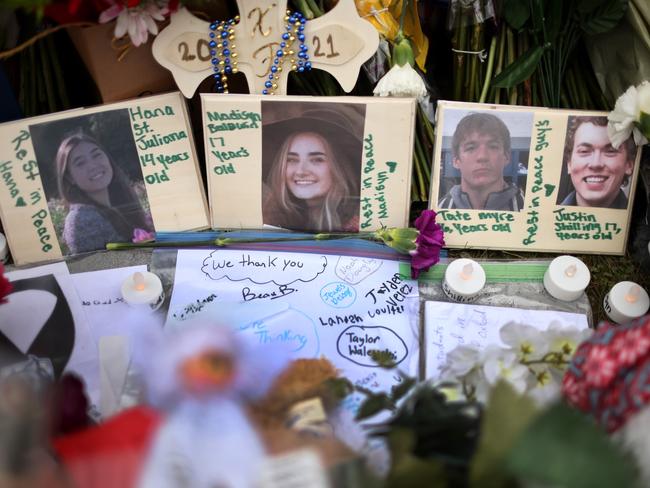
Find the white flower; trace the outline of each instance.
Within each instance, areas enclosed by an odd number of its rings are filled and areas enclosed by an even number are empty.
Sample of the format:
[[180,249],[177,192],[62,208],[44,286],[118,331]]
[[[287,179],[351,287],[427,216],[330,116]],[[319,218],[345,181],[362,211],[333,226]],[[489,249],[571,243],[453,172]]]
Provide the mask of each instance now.
[[642,145],[648,143],[648,140],[635,125],[640,119],[641,112],[650,113],[650,83],[645,81],[637,87],[632,86],[622,95],[617,99],[614,110],[608,114],[608,134],[613,146],[617,148],[623,143],[633,134],[636,145]]
[[396,64],[379,80],[373,92],[377,96],[411,97],[424,98],[427,94],[426,86],[422,78],[409,63],[405,63],[403,67]]
[[554,320],[549,326],[547,333],[550,349],[551,351],[561,353],[563,360],[570,360],[579,345],[592,334],[592,330],[589,329],[566,326]]
[[506,381],[520,394],[524,393],[527,387],[527,381],[530,373],[527,367],[522,365],[518,362],[517,356],[514,351],[504,349],[494,346],[489,346],[485,351],[483,371],[489,384],[494,385],[501,379]]
[[532,356],[538,359],[544,356],[548,349],[548,342],[545,333],[530,325],[513,322],[509,322],[502,327],[499,332],[502,341],[514,351],[517,355],[518,359],[528,359]]
[[551,403],[560,397],[561,387],[561,379],[554,375],[552,371],[547,368],[537,368],[534,373],[530,376],[532,379],[531,384],[528,389],[527,394],[535,400],[537,404],[544,405]]
[[121,3],[115,3],[106,10],[101,13],[99,19],[99,23],[105,23],[117,18],[114,34],[116,38],[120,38],[128,33],[132,43],[136,47],[147,42],[149,33],[156,36],[158,33],[158,28],[155,21],[160,21],[164,20],[164,16],[169,13],[166,2],[161,3],[162,7],[154,1],[145,1],[136,7],[130,8],[125,8]]
[[637,87],[638,103],[640,111],[647,114],[650,114],[650,82],[645,81]]
[[446,363],[443,369],[443,376],[455,379],[462,377],[469,373],[473,368],[480,366],[481,360],[481,354],[477,349],[466,346],[458,346],[447,354],[446,359]]
[[446,358],[446,362],[443,368],[440,381],[442,383],[452,383],[453,386],[443,388],[443,392],[450,400],[461,398],[483,402],[487,401],[490,386],[487,381],[483,372],[483,353],[477,349],[467,346],[458,346],[448,353]]

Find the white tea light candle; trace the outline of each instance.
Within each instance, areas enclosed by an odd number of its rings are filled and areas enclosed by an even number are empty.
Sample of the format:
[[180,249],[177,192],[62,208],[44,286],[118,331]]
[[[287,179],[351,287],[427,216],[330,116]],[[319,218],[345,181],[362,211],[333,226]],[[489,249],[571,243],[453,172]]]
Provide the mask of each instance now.
[[130,276],[123,282],[121,290],[124,300],[130,305],[148,305],[154,311],[158,309],[164,300],[164,294],[162,284],[160,279],[155,273],[146,272],[137,272]]
[[625,281],[615,284],[603,300],[603,306],[606,313],[611,320],[619,324],[628,322],[646,314],[650,305],[650,299],[647,292],[642,287],[635,283],[630,281]]
[[5,237],[1,232],[0,235],[0,262],[6,262],[8,255],[8,245]]
[[473,301],[484,286],[486,281],[485,272],[478,262],[470,259],[463,258],[452,261],[447,267],[442,285],[443,292],[453,301],[464,303]]
[[588,285],[590,281],[590,273],[588,267],[579,259],[572,256],[564,255],[553,259],[544,275],[544,284],[545,288],[550,295],[559,300],[566,301],[575,301],[581,296]]

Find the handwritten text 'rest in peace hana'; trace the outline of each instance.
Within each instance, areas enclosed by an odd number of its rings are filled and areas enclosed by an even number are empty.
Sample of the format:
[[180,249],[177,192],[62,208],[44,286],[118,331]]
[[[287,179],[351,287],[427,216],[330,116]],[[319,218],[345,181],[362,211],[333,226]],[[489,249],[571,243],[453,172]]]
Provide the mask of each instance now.
[[129,108],[129,112],[136,144],[140,157],[140,162],[143,168],[153,168],[153,172],[143,175],[147,184],[161,184],[171,181],[168,172],[171,165],[187,161],[190,157],[189,151],[169,152],[167,146],[188,139],[186,130],[174,131],[176,130],[162,132],[156,128],[157,123],[169,123],[170,119],[175,121],[184,119],[177,118],[172,106],[166,105],[164,107],[146,108],[139,106]]
[[25,207],[29,205],[36,208],[30,209],[31,223],[41,245],[41,251],[47,253],[52,251],[51,236],[46,224],[48,222],[49,212],[43,197],[43,191],[40,187],[30,193],[28,198],[19,186],[19,182],[14,175],[17,167],[21,173],[21,177],[40,184],[40,177],[36,160],[34,155],[30,153],[27,142],[32,138],[28,130],[22,129],[11,141],[13,152],[13,158],[9,160],[0,159],[0,173],[4,187],[16,208]]
[[233,132],[238,132],[244,130],[259,130],[261,125],[261,113],[237,109],[233,109],[227,112],[211,111],[206,112],[208,122],[207,127],[209,134],[207,138],[210,152],[219,162],[212,167],[212,172],[217,175],[221,175],[236,174],[236,164],[238,160],[248,158],[250,155],[249,149],[241,145],[234,147],[229,140],[228,135]]
[[373,226],[373,219],[388,219],[390,213],[386,196],[389,191],[390,186],[388,182],[391,174],[395,172],[398,163],[394,161],[387,161],[382,164],[375,162],[375,152],[374,148],[373,135],[370,134],[364,138],[363,155],[362,178],[361,218],[360,229],[367,229]]

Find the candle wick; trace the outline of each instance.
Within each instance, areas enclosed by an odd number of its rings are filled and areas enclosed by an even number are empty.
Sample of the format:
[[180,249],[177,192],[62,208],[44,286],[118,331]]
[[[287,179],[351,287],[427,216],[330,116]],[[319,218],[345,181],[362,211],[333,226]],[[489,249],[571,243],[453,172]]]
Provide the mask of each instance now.
[[144,275],[140,272],[135,272],[133,276],[134,286],[135,290],[139,291],[143,291],[145,288],[145,282]]
[[572,277],[576,274],[577,270],[577,268],[575,264],[572,264],[566,268],[565,271],[565,275],[568,277]]
[[468,264],[464,265],[462,271],[460,275],[461,279],[465,280],[469,280],[472,278],[473,272],[473,267],[472,263],[466,263]]
[[640,293],[641,289],[638,285],[634,285],[632,286],[631,286],[628,292],[625,296],[625,300],[629,303],[634,303],[638,300]]

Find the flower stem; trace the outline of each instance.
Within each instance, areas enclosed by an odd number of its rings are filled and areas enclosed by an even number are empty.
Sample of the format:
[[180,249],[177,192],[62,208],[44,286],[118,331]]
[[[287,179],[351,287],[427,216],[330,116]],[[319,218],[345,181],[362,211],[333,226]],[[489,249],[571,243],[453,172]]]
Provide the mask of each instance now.
[[486,100],[488,92],[491,82],[492,70],[493,70],[496,51],[497,41],[497,37],[496,35],[492,37],[490,48],[488,62],[483,88],[479,100],[480,103],[484,103]]
[[403,30],[405,17],[409,6],[410,0],[404,0],[404,2],[402,6],[402,11],[400,17],[399,33],[403,35]]
[[270,237],[252,238],[232,238],[226,237],[200,241],[180,241],[158,242],[154,241],[138,243],[109,243],[105,246],[107,250],[119,250],[139,248],[178,247],[205,246],[227,247],[228,245],[244,243],[259,243],[322,240],[340,239],[357,238],[371,240],[376,240],[374,232],[362,232],[358,233],[321,233],[309,235],[297,236]]

